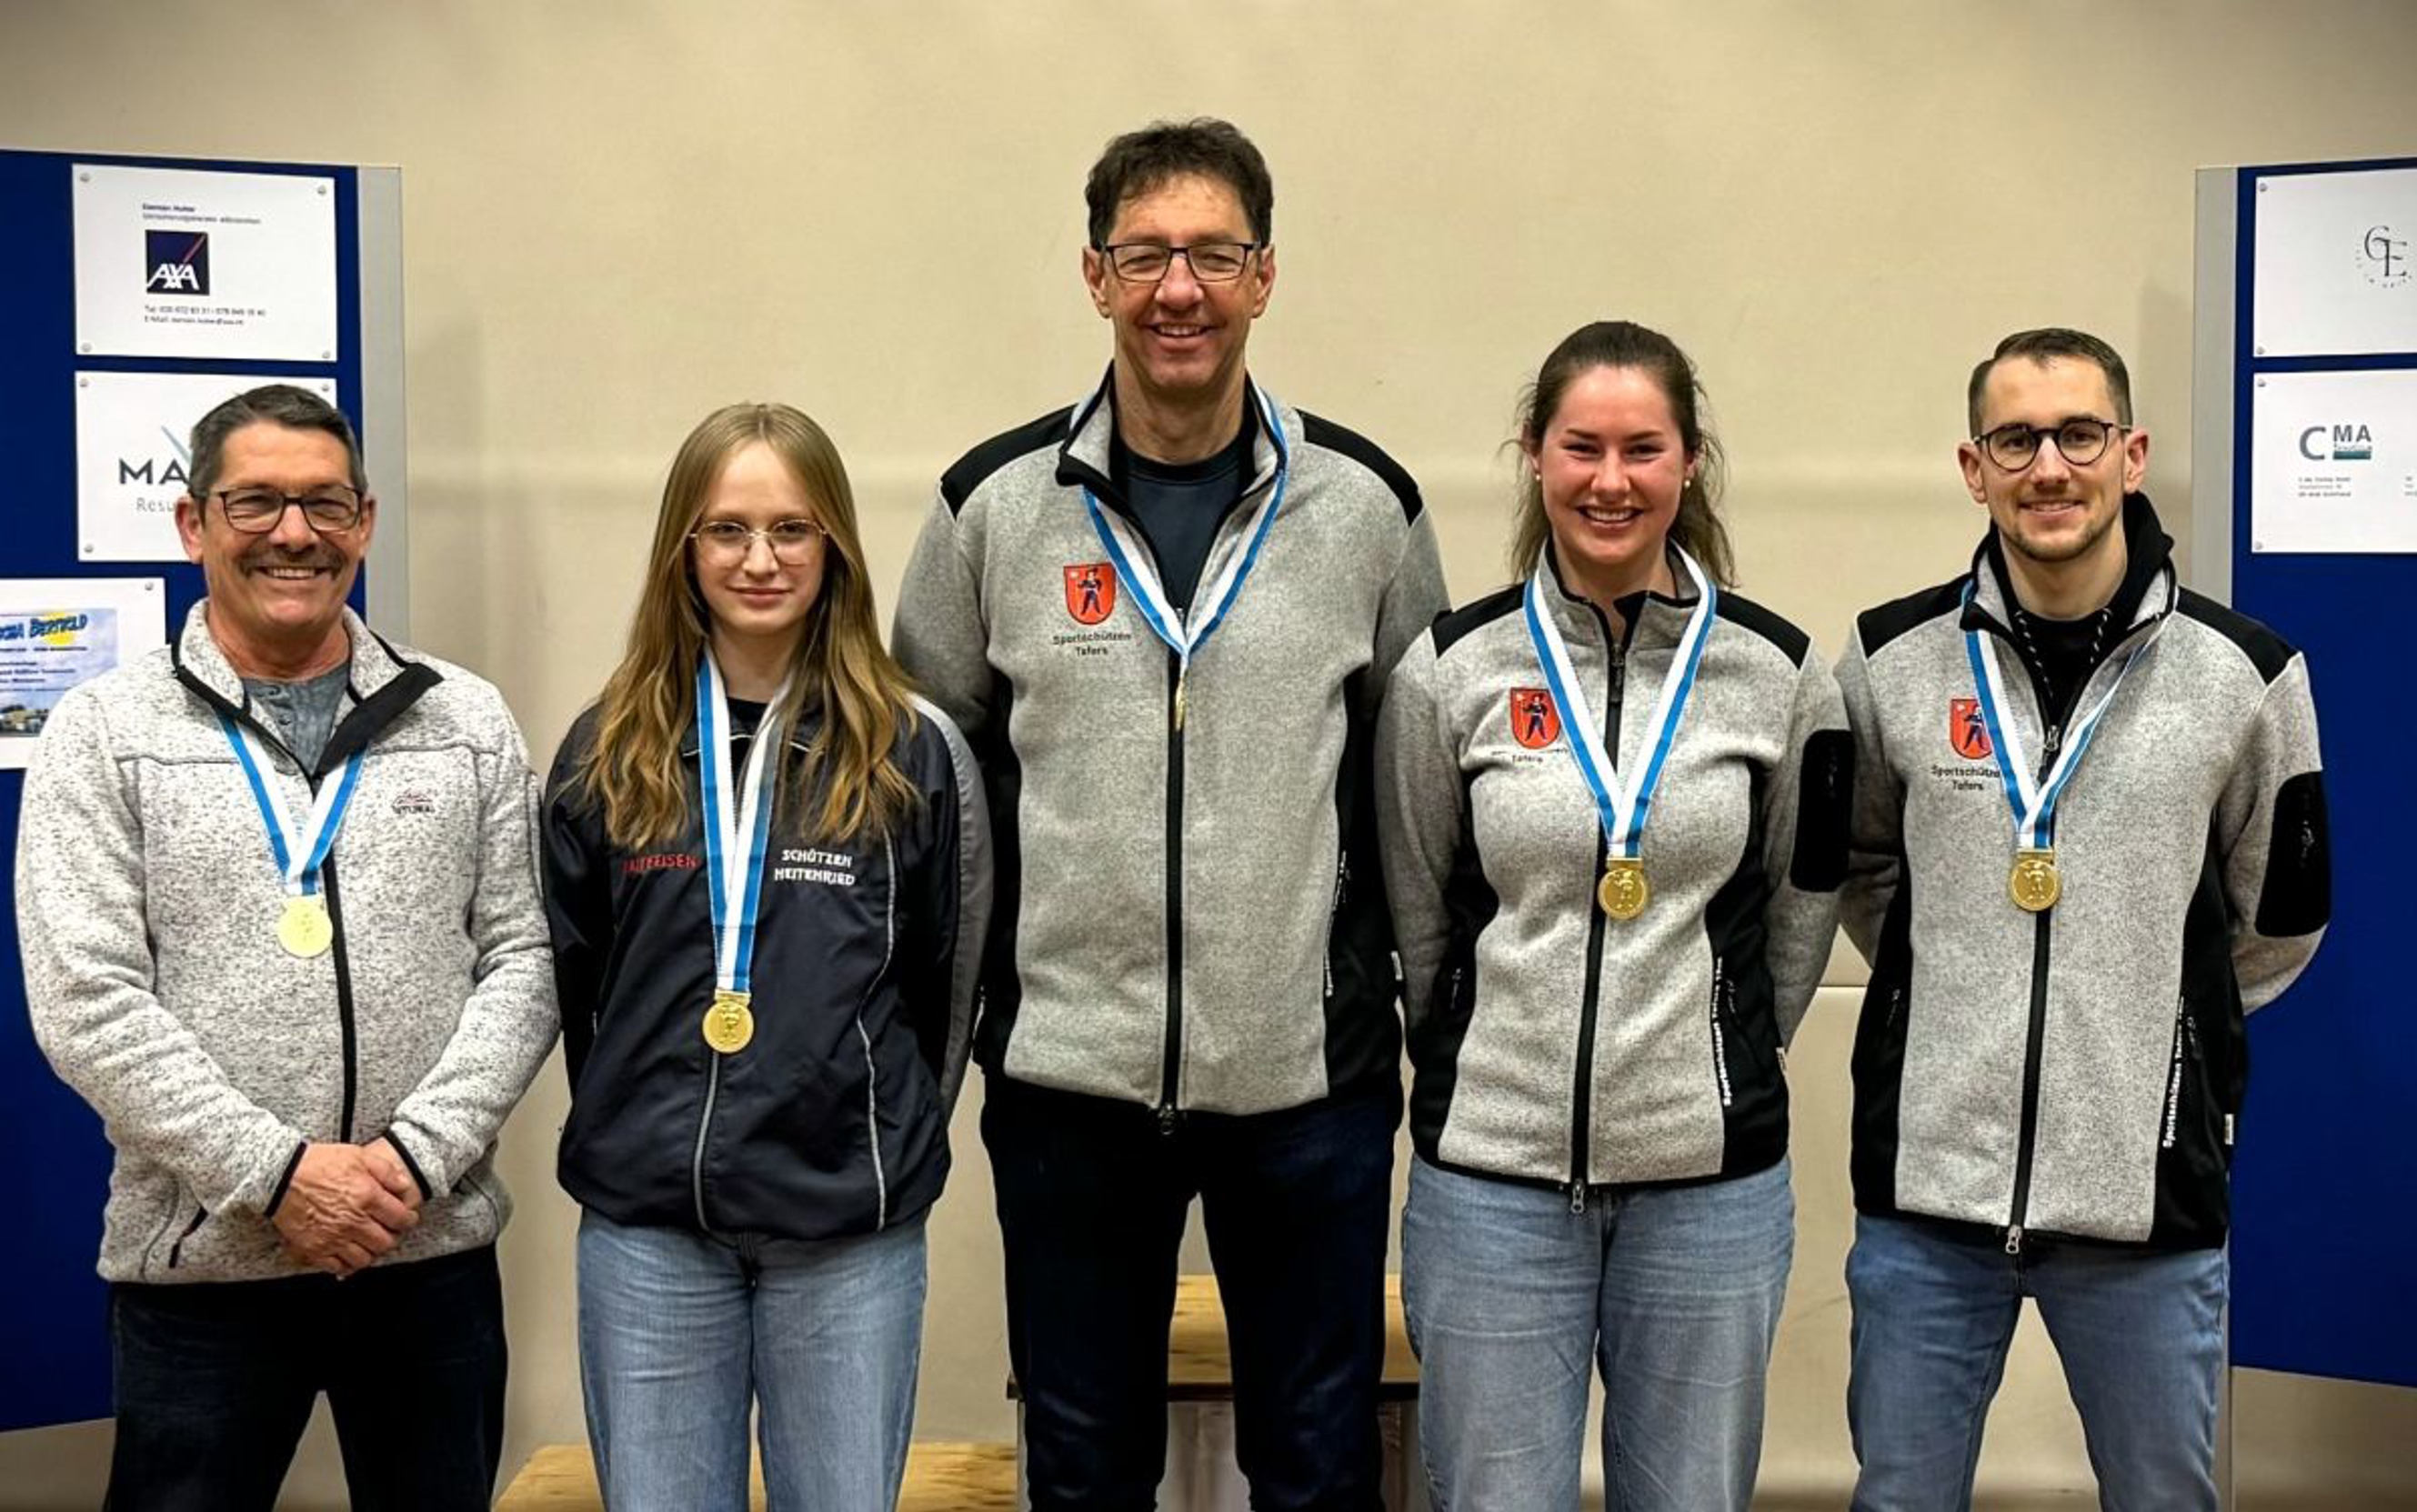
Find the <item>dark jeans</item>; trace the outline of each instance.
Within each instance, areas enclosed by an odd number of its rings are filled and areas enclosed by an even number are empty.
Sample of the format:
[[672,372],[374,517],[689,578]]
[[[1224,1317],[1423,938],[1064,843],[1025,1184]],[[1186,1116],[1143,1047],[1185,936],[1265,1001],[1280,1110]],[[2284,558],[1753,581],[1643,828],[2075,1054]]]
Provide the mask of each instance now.
[[1025,1401],[1026,1466],[1033,1512],[1132,1512],[1154,1507],[1165,1455],[1167,1353],[1178,1247],[1192,1198],[1199,1196],[1226,1317],[1234,1381],[1238,1459],[1257,1512],[1372,1512],[1381,1506],[1377,1395],[1385,1335],[1383,1284],[1399,1092],[1391,1087],[1255,1116],[1187,1113],[1165,1134],[1148,1107],[1034,1088],[992,1075],[982,1115],[1004,1239],[1011,1361]]
[[507,1353],[495,1252],[489,1247],[430,1261],[372,1268],[342,1281],[320,1275],[266,1281],[113,1286],[111,1306],[117,1421],[106,1512],[270,1512],[318,1393],[327,1393],[355,1512],[481,1512],[491,1504],[501,1448]]

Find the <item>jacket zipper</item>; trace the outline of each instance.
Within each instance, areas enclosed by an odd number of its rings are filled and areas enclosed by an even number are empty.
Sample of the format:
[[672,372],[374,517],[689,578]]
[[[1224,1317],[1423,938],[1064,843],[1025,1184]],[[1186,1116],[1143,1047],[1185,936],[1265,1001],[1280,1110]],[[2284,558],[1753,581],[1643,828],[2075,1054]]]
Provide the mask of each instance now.
[[703,1184],[703,1169],[707,1137],[718,1094],[721,1054],[709,1049],[708,1084],[703,1108],[701,1111],[692,1153],[692,1176],[693,1202],[700,1231],[710,1235],[719,1235],[707,1216]]
[[1162,1094],[1156,1115],[1161,1135],[1173,1135],[1179,1118],[1178,1099],[1183,1013],[1182,966],[1183,962],[1182,900],[1184,747],[1182,668],[1178,658],[1170,649],[1167,660],[1167,714],[1168,749],[1165,851],[1166,1009],[1163,1051]]
[[[2050,923],[2053,908],[2034,915],[2034,946],[2020,1110],[2017,1157],[2010,1216],[2004,1247],[2009,1256],[2022,1253],[2037,1129],[2050,951]],[[2045,732],[2039,773],[2043,781],[2057,758],[2062,736],[2061,725],[2050,724]]]
[[[1598,828],[1593,872],[1586,879],[1585,897],[1589,918],[1588,949],[1573,1078],[1571,1181],[1569,1185],[1570,1211],[1573,1216],[1584,1214],[1590,1170],[1590,1135],[1592,1072],[1601,973],[1604,915],[1593,895],[1595,878],[1601,875],[1608,857],[1608,839]],[[1604,739],[1604,749],[1616,759],[1623,698],[1625,642],[1615,639],[1601,610],[1589,605],[1603,632],[1608,661]]]
[[[876,1232],[887,1229],[887,1193],[886,1172],[880,1148],[878,1076],[872,1040],[865,1025],[861,1002],[856,1016],[856,1027],[865,1058],[868,1081],[867,1106],[868,1134],[876,1195]],[[874,979],[877,983],[888,971],[895,945],[895,905],[897,874],[894,847],[886,832],[883,838],[884,866],[888,890],[885,901],[885,945],[883,959]]]
[[207,1208],[197,1204],[194,1214],[173,1243],[167,1258],[167,1269],[174,1270],[179,1266],[182,1245],[192,1236],[207,1217]]

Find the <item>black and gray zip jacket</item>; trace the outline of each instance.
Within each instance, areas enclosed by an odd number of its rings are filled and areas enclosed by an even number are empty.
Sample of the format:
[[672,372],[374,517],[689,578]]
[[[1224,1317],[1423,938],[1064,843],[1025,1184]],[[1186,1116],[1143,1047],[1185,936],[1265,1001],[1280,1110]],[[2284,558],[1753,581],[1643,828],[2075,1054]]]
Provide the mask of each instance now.
[[1976,1225],[2019,1250],[2027,1236],[2065,1236],[2172,1249],[2219,1245],[2228,1229],[2227,1170],[2246,1075],[2243,1014],[2274,999],[2308,963],[2330,915],[2329,853],[2317,728],[2305,659],[2264,627],[2180,586],[2151,504],[2136,494],[2123,508],[2130,567],[2117,625],[2071,707],[2088,709],[2141,646],[2058,807],[2054,839],[2063,894],[2047,913],[2025,914],[2008,897],[2014,822],[1986,726],[1977,724],[1967,628],[1996,639],[2011,707],[2000,711],[2043,768],[2065,737],[2062,717],[2018,667],[2001,566],[1985,539],[1969,575],[1862,614],[1839,673],[1859,744],[1861,771],[1845,924],[1873,968],[1854,1044],[1853,1182],[1861,1211]]
[[[633,854],[608,839],[600,809],[571,779],[594,739],[595,709],[576,721],[556,757],[544,815],[544,871],[572,1101],[558,1150],[557,1177],[575,1200],[619,1223],[673,1227],[729,1239],[822,1239],[871,1232],[921,1215],[938,1196],[949,1168],[948,1121],[969,1046],[975,977],[987,915],[989,873],[978,777],[962,739],[937,712],[920,703],[891,754],[918,798],[887,833],[805,841],[776,822],[768,849],[752,968],[753,1040],[737,1054],[718,1055],[701,1033],[715,984],[710,903],[697,795],[698,747],[692,723],[682,750],[691,817],[676,842]],[[792,760],[815,737],[818,718],[811,708],[791,730]],[[750,735],[734,741],[734,764],[743,765]]]
[[[552,1047],[557,1022],[535,866],[538,789],[517,725],[495,688],[460,668],[384,642],[348,612],[348,705],[314,765],[305,769],[254,708],[195,604],[177,641],[67,692],[52,712],[27,775],[18,835],[17,911],[32,1029],[61,1077],[100,1113],[114,1153],[99,1268],[109,1280],[183,1284],[303,1275],[271,1222],[306,1142],[391,1141],[423,1189],[418,1220],[380,1265],[424,1260],[494,1243],[511,1209],[492,1160],[498,1130]],[[335,935],[328,950],[303,959],[285,952],[273,931],[285,897],[262,819],[220,718],[251,727],[269,757],[262,778],[293,814],[357,751],[364,761],[321,881]]]
[[[1516,584],[1441,617],[1394,671],[1378,732],[1378,786],[1386,878],[1406,972],[1413,1142],[1423,1159],[1463,1172],[1566,1187],[1577,1205],[1590,1186],[1697,1181],[1747,1174],[1776,1163],[1788,1144],[1784,1049],[1809,1005],[1831,948],[1844,866],[1853,753],[1835,681],[1804,633],[1741,596],[1723,592],[1641,841],[1652,898],[1636,919],[1610,920],[1594,901],[1605,844],[1594,801],[1554,723],[1539,726],[1535,700],[1547,696]],[[1616,766],[1630,773],[1645,764],[1648,718],[1695,602],[1640,594],[1621,603],[1622,635],[1596,606],[1561,589],[1557,577],[1547,600]]]
[[1295,1107],[1352,1087],[1396,1083],[1400,1051],[1391,936],[1376,867],[1368,755],[1385,673],[1445,602],[1432,529],[1409,476],[1369,442],[1317,417],[1275,405],[1283,446],[1258,426],[1248,491],[1213,538],[1200,579],[1211,584],[1246,541],[1252,510],[1286,468],[1283,501],[1245,586],[1185,678],[1185,719],[1174,719],[1178,658],[1143,621],[1113,571],[1081,497],[1087,484],[1104,509],[1126,507],[1109,475],[1114,417],[1106,381],[1091,397],[977,447],[947,473],[902,584],[892,645],[916,680],[964,729],[983,762],[1000,858],[998,927],[992,938],[976,1052],[987,1070],[1025,1082],[1180,1111],[1251,1113]]

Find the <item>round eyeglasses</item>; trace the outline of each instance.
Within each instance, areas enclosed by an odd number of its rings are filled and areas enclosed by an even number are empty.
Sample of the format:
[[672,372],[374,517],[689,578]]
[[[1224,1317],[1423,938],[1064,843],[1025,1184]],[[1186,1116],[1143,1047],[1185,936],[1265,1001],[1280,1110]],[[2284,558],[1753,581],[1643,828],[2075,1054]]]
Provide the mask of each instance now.
[[723,565],[737,564],[748,557],[757,537],[763,539],[780,564],[795,566],[806,562],[827,533],[824,526],[813,520],[799,517],[779,521],[765,528],[754,528],[728,519],[707,522],[689,534],[702,559]]
[[214,491],[231,528],[246,534],[266,535],[277,529],[287,510],[298,508],[311,530],[321,535],[340,534],[357,527],[362,517],[365,504],[361,495],[349,488],[331,486],[297,495],[263,488],[242,488]]
[[1193,278],[1200,283],[1222,283],[1235,281],[1247,270],[1252,255],[1261,249],[1264,243],[1219,241],[1175,247],[1145,242],[1103,245],[1097,249],[1118,279],[1127,282],[1156,283],[1163,280],[1178,256],[1187,263]]
[[2092,464],[2105,453],[2114,433],[2127,427],[2090,416],[2072,416],[2053,426],[2034,426],[2018,423],[2004,425],[1972,439],[2001,470],[2016,474],[2026,471],[2037,459],[2044,441],[2052,441],[2066,464],[2078,467]]

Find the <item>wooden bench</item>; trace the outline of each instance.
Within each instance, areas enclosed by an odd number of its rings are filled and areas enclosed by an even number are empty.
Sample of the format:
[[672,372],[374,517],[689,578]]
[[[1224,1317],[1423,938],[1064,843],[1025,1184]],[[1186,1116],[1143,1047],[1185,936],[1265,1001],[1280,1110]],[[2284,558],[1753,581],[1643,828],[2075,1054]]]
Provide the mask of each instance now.
[[[898,1512],[1012,1512],[1017,1505],[1016,1451],[1011,1444],[917,1443],[911,1446]],[[556,1444],[540,1448],[508,1488],[497,1504],[498,1512],[600,1512],[601,1502],[590,1452],[585,1445]],[[753,1478],[749,1504],[758,1512],[766,1505],[760,1472]]]

